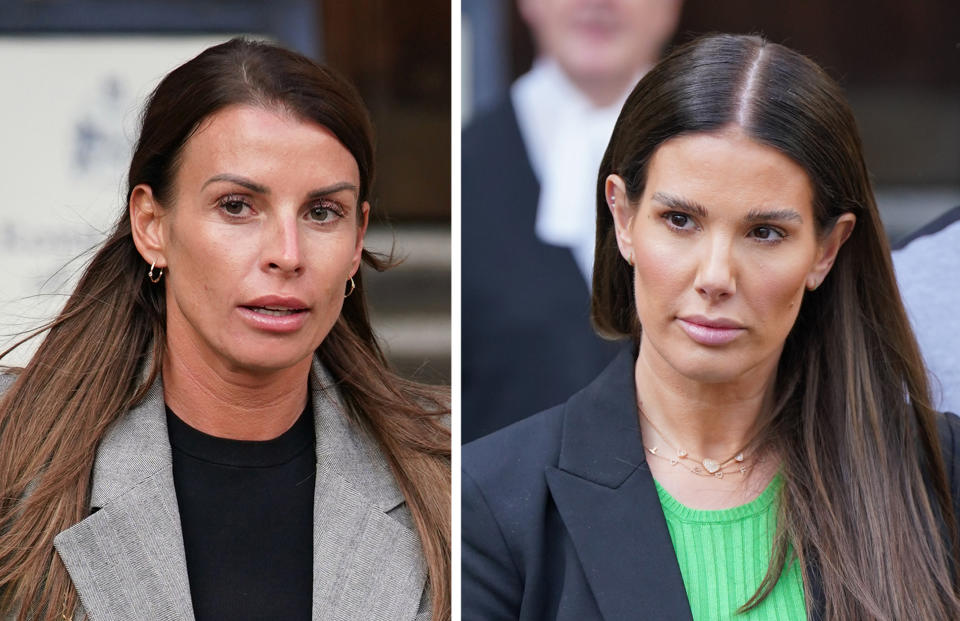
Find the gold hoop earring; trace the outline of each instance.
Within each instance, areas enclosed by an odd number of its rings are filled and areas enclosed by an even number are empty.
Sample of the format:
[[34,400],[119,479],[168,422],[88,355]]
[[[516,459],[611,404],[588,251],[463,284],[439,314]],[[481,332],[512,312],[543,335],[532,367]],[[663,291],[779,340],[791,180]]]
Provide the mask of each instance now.
[[350,286],[349,290],[345,293],[344,298],[346,298],[350,296],[354,291],[356,287],[356,286],[352,277],[353,276],[351,276],[348,281]]
[[161,267],[159,272],[155,278],[153,271],[157,261],[154,260],[149,269],[148,274],[148,278],[153,284],[159,283],[163,275],[163,268]]
[[64,604],[61,613],[61,619],[64,621],[73,621],[74,611],[70,611],[69,617],[67,613],[68,594],[65,594],[64,600]]

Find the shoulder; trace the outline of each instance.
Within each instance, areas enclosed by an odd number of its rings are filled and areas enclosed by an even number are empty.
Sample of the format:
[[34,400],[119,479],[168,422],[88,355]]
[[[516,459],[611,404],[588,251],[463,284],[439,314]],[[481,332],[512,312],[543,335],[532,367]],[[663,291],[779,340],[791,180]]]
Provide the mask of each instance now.
[[960,239],[960,205],[948,211],[898,242],[895,246],[895,253],[900,253],[904,251],[916,252],[929,243],[948,238]]
[[462,465],[464,476],[469,478],[478,486],[498,495],[507,495],[518,491],[509,488],[535,486],[542,483],[545,467],[558,465],[565,405],[560,405],[520,421],[498,431],[465,445],[462,452]]
[[936,419],[941,445],[942,454],[952,490],[956,493],[960,484],[960,417],[950,412],[938,413]]
[[559,406],[514,424],[466,445],[462,452],[461,521],[461,594],[464,618],[515,619],[519,616],[529,562],[533,559],[543,560],[543,550],[537,543],[543,535],[549,503],[545,469],[559,461],[564,406]]
[[524,541],[544,528],[544,517],[549,495],[545,470],[558,464],[561,445],[564,406],[557,406],[466,445],[462,453],[461,506],[462,529],[465,546],[476,540],[477,547],[483,547],[493,539],[502,539],[504,545],[516,551],[525,547]]
[[0,394],[4,394],[8,388],[13,384],[16,379],[16,375],[8,371],[0,373]]
[[898,243],[892,254],[893,260],[902,294],[909,299],[923,300],[931,295],[943,299],[953,298],[949,291],[943,288],[943,275],[960,269],[960,205],[928,224]]
[[490,180],[496,180],[495,186],[523,186],[528,192],[536,188],[536,177],[531,167],[515,111],[508,99],[494,108],[481,114],[463,130],[461,140],[464,199],[470,199],[474,193],[482,192]]
[[936,419],[947,481],[953,501],[955,519],[960,520],[960,417],[950,412],[938,413]]
[[508,97],[492,108],[480,114],[465,127],[462,133],[462,147],[464,160],[478,150],[482,151],[484,146],[499,142],[505,135],[516,134],[519,138],[519,129],[516,114]]

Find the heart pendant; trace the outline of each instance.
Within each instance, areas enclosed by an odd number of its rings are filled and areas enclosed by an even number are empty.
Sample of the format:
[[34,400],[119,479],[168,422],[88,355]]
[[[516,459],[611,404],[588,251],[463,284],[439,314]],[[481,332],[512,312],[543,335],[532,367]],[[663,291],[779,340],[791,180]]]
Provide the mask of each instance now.
[[703,466],[708,472],[712,474],[718,471],[720,467],[719,463],[712,459],[707,458],[702,461]]

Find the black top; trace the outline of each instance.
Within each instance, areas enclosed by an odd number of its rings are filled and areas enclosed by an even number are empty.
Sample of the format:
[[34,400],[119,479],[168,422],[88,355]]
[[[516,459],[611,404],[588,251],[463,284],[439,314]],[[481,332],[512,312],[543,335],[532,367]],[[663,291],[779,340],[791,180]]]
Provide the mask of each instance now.
[[191,428],[167,408],[167,421],[172,451],[174,481],[179,508],[193,608],[197,621],[221,620],[310,619],[312,611],[313,513],[315,462],[313,418],[309,406],[291,428],[276,439],[265,441],[239,441],[214,437]]
[[546,244],[536,237],[535,224],[540,188],[527,155],[513,107],[507,100],[491,112],[478,118],[462,134],[461,280],[462,284],[462,440],[467,442],[561,402],[590,382],[616,354],[617,346],[598,337],[590,325],[590,290],[569,248]]

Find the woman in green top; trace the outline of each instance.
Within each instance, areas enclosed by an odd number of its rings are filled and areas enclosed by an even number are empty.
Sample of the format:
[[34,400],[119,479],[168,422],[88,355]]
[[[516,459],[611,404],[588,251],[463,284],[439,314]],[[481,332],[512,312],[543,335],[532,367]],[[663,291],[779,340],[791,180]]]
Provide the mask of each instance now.
[[932,411],[924,368],[899,297],[855,122],[838,85],[808,58],[757,37],[717,35],[678,48],[642,79],[624,106],[599,170],[593,322],[602,334],[631,341],[632,347],[591,385],[560,406],[465,447],[463,459],[463,618],[838,619],[958,619],[956,494],[956,419]]

